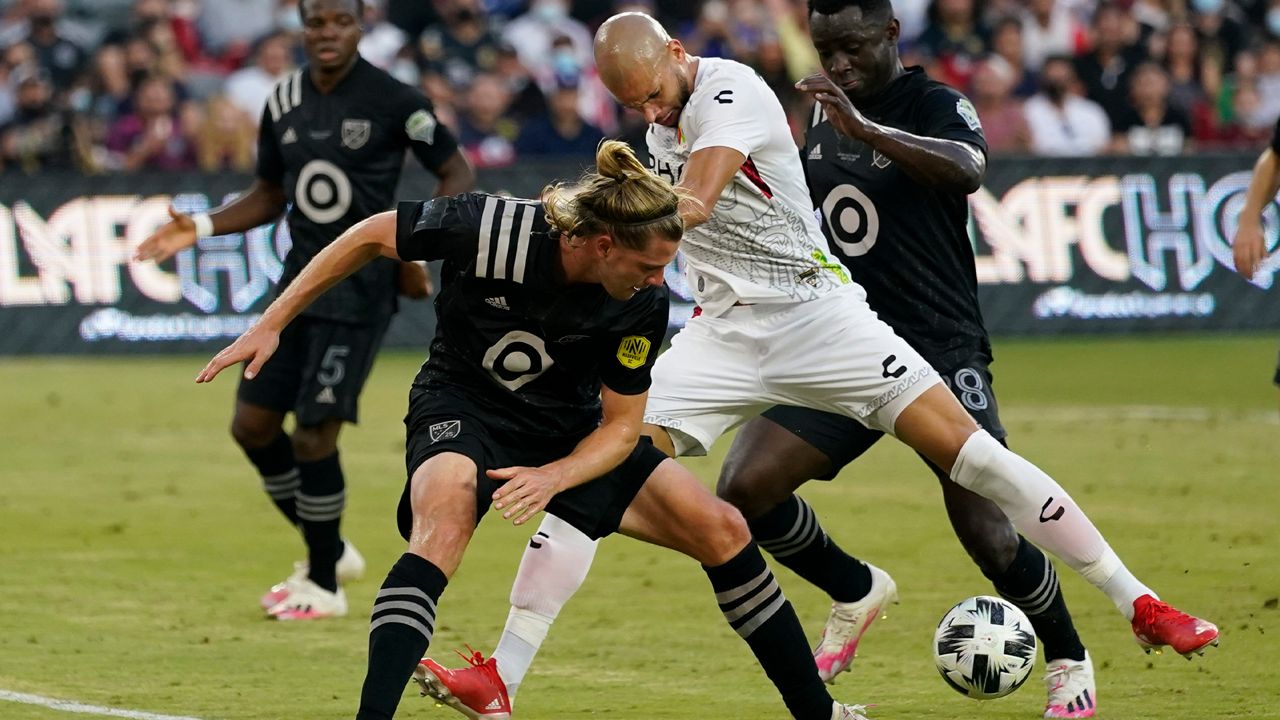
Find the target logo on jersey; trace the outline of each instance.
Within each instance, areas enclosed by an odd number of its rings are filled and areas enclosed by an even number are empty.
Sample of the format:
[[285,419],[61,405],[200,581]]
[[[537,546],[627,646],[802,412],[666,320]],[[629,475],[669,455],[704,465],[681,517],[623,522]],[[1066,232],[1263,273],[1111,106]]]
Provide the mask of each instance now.
[[322,159],[313,159],[305,164],[299,174],[295,189],[295,203],[307,218],[317,224],[328,224],[339,220],[345,216],[351,207],[352,199],[352,184],[343,170],[333,163]]
[[536,379],[552,366],[553,360],[547,352],[542,338],[525,331],[515,330],[508,333],[490,347],[483,356],[482,365],[499,384],[513,391]]
[[874,247],[880,231],[880,220],[874,203],[864,192],[850,184],[841,184],[832,189],[823,202],[821,210],[832,239],[845,255],[852,258],[864,255]]

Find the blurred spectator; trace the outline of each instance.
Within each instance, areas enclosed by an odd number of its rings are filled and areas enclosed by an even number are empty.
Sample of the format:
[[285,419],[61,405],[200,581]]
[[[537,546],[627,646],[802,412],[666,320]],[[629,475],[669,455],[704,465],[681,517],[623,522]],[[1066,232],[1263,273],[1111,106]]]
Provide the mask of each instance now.
[[425,72],[420,75],[419,88],[433,104],[433,112],[436,116],[438,121],[447,127],[457,135],[459,125],[456,110],[457,104],[457,96],[454,88],[443,76],[433,72]]
[[1280,0],[1270,0],[1266,7],[1262,9],[1260,25],[1263,27],[1270,40],[1280,40]]
[[144,79],[134,92],[133,111],[117,120],[110,131],[107,140],[107,149],[115,155],[119,167],[127,171],[146,170],[189,170],[195,167],[194,147],[178,114],[177,97],[172,81],[162,76],[155,75]]
[[754,65],[758,49],[763,33],[761,8],[752,0],[732,0],[732,10],[729,2],[725,0],[705,0],[696,21],[681,28],[677,36],[682,37],[687,51],[696,56],[705,56],[735,59],[749,65]]
[[[514,47],[521,61],[538,81],[545,93],[553,90],[555,74],[594,67],[593,34],[584,24],[570,17],[568,0],[533,0],[528,11],[510,22],[503,31],[503,38]],[[556,41],[562,38],[568,41],[557,45]]]
[[476,169],[511,165],[517,157],[512,142],[519,130],[516,124],[505,115],[510,99],[510,94],[501,79],[494,74],[482,73],[475,77],[466,94],[465,107],[458,117],[458,139],[468,159]]
[[[193,18],[194,10],[191,3],[175,3],[168,0],[135,0],[133,4],[130,27],[106,34],[103,45],[123,45],[133,38],[138,38],[148,41],[161,55],[172,53],[172,57],[161,61],[169,66],[168,71],[173,77],[182,77],[187,66],[205,64],[199,33]],[[183,9],[183,14],[175,13],[175,7]]]
[[1013,73],[1002,59],[994,57],[979,64],[973,76],[973,85],[970,97],[978,113],[989,151],[993,153],[1024,153],[1030,151],[1031,135],[1022,102],[1012,95]]
[[237,58],[247,57],[252,42],[276,28],[278,16],[281,21],[296,26],[297,31],[301,29],[301,21],[294,3],[281,3],[278,9],[276,0],[206,0],[202,2],[198,20],[198,26],[206,48],[213,54]]
[[266,35],[257,43],[253,65],[233,72],[227,77],[223,90],[226,100],[253,119],[254,126],[259,121],[269,95],[278,81],[284,77],[291,68],[292,41],[290,36],[282,31]]
[[1007,17],[993,25],[991,42],[993,58],[998,58],[1004,65],[1011,76],[1012,94],[1020,98],[1031,97],[1038,89],[1035,74],[1027,71],[1027,67],[1023,58],[1024,44],[1022,37],[1022,24],[1017,18]]
[[597,147],[605,135],[597,128],[584,122],[578,111],[578,78],[572,75],[557,79],[557,88],[548,98],[549,113],[533,119],[523,126],[515,144],[516,154],[521,157],[536,156],[551,156],[589,158],[593,157]]
[[539,74],[532,67],[528,67],[545,96],[555,91],[557,77],[575,75],[580,76],[579,93],[579,113],[588,123],[600,128],[607,134],[611,134],[616,130],[618,105],[602,84],[594,64],[594,56],[588,64],[582,64],[573,48],[573,41],[568,35],[561,35],[554,38],[551,49],[552,63],[543,66],[543,74]]
[[1064,56],[1054,56],[1046,59],[1041,71],[1041,91],[1027,101],[1024,106],[1027,123],[1030,131],[1032,151],[1038,155],[1055,156],[1090,156],[1104,152],[1110,140],[1111,126],[1106,113],[1099,104],[1081,95],[1077,88],[1078,82],[1071,59]]
[[21,19],[6,30],[5,37],[0,43],[6,47],[17,42],[28,43],[34,52],[36,62],[47,72],[55,90],[63,90],[69,87],[83,69],[87,58],[85,49],[68,37],[59,21],[63,14],[63,7],[60,0],[19,0],[13,8]]
[[203,117],[194,134],[197,162],[200,169],[209,172],[228,170],[250,173],[254,168],[258,113],[250,115],[225,96],[215,96],[206,103]]
[[1207,102],[1208,97],[1217,95],[1221,86],[1221,62],[1216,58],[1202,57],[1199,52],[1197,35],[1192,27],[1184,23],[1171,26],[1168,32],[1164,60],[1164,67],[1168,74],[1169,89],[1169,103],[1188,116],[1194,114],[1201,105]]
[[[406,67],[396,68],[396,64],[402,57],[402,52],[409,38],[404,31],[387,21],[383,7],[385,0],[363,0],[363,17],[364,31],[358,45],[360,56],[377,67],[387,71],[408,84],[416,83],[416,68],[411,76],[406,77]],[[413,63],[406,54],[404,58],[407,63]]]
[[982,24],[976,0],[934,0],[930,7],[928,15],[929,24],[917,40],[918,49],[931,60],[928,70],[929,75],[956,88],[967,88],[976,63],[987,53],[988,35],[986,27]]
[[497,65],[500,38],[492,31],[481,0],[441,0],[437,7],[443,19],[442,24],[426,29],[418,39],[418,47],[424,70],[442,75],[456,87],[465,88],[478,73],[492,72]]
[[900,42],[905,46],[909,47],[913,46],[928,25],[928,12],[932,0],[895,0],[892,4],[895,16],[900,22]]
[[1259,112],[1273,120],[1280,115],[1280,42],[1270,41],[1259,50],[1258,55],[1256,82],[1262,105]]
[[1164,69],[1154,62],[1147,62],[1137,67],[1133,73],[1131,87],[1132,105],[1113,128],[1112,148],[1114,152],[1138,155],[1156,155],[1169,156],[1178,155],[1188,148],[1191,134],[1191,123],[1188,115],[1169,102],[1170,85],[1169,78]]
[[90,170],[87,139],[71,114],[56,107],[54,101],[54,89],[49,73],[43,68],[30,63],[14,69],[11,78],[16,89],[16,107],[13,119],[0,128],[0,160],[6,169],[24,172],[29,174],[47,170]]
[[1029,0],[1021,14],[1023,50],[1023,60],[1026,67],[1033,71],[1038,71],[1046,57],[1053,55],[1076,55],[1087,49],[1087,35],[1084,27],[1080,25],[1067,6],[1058,0]]
[[1129,107],[1129,73],[1145,58],[1142,49],[1136,45],[1137,33],[1136,25],[1120,6],[1111,2],[1102,2],[1094,15],[1092,30],[1093,51],[1076,58],[1075,73],[1083,84],[1086,96],[1105,110],[1111,124],[1117,123]]
[[1204,53],[1215,56],[1224,62],[1228,71],[1234,58],[1246,45],[1247,36],[1244,16],[1239,7],[1229,0],[1190,0],[1191,21],[1200,39],[1200,45]]
[[507,115],[522,124],[534,118],[544,116],[548,110],[548,104],[545,96],[528,71],[519,60],[517,53],[509,44],[503,43],[499,46],[496,74],[503,80],[511,97]]
[[1168,29],[1172,21],[1172,16],[1167,5],[1169,0],[1135,0],[1130,9],[1130,13],[1139,26],[1140,38],[1148,38],[1155,34],[1162,33]]

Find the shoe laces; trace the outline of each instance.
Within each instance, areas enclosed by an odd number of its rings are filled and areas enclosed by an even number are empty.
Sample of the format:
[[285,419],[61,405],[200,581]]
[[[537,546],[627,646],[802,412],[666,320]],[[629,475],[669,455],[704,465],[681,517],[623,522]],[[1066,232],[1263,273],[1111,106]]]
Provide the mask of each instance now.
[[874,705],[841,704],[839,720],[867,720],[865,713],[870,707],[874,707]]
[[1142,604],[1135,612],[1135,621],[1146,627],[1150,627],[1159,622],[1183,622],[1190,619],[1188,615],[1159,600],[1153,598],[1147,602]]
[[1081,687],[1087,680],[1085,670],[1086,666],[1083,661],[1067,660],[1058,665],[1049,667],[1046,673],[1045,682],[1048,689],[1050,705],[1065,705],[1075,699],[1087,687]]

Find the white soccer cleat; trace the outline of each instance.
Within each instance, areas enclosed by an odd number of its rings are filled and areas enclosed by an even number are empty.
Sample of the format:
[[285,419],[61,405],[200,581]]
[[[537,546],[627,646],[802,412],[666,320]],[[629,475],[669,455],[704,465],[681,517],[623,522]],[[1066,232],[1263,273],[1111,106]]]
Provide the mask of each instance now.
[[837,675],[848,670],[852,663],[859,640],[889,602],[898,602],[898,593],[895,582],[886,572],[866,562],[872,578],[871,588],[865,598],[849,603],[833,603],[829,616],[818,644],[813,653],[820,678],[827,683],[833,683]]
[[269,616],[278,620],[307,620],[346,616],[348,612],[348,605],[343,589],[339,586],[335,592],[328,591],[306,578],[296,581],[290,581],[287,598],[266,611]]
[[[336,579],[340,585],[356,581],[362,578],[365,572],[366,564],[363,557],[349,540],[344,540],[343,551],[335,565]],[[294,565],[294,570],[286,580],[272,586],[270,590],[260,598],[260,606],[267,611],[281,602],[288,596],[290,584],[309,577],[309,565],[307,561],[296,561]]]
[[831,720],[868,720],[865,714],[867,707],[863,705],[843,704],[836,702],[833,705],[833,710]]
[[1097,700],[1096,682],[1091,659],[1086,651],[1085,659],[1081,661],[1066,659],[1048,661],[1045,678],[1048,697],[1044,714],[1044,718],[1090,718],[1095,717]]

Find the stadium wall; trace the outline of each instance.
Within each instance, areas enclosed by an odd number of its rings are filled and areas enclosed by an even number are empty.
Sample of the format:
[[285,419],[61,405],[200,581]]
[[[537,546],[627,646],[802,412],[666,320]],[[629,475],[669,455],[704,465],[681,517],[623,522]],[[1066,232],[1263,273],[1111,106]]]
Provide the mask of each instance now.
[[[1251,283],[1233,273],[1230,244],[1254,157],[1248,154],[1153,159],[1128,157],[1085,159],[1001,158],[991,164],[984,187],[971,198],[971,233],[975,243],[980,294],[988,326],[996,334],[1128,333],[1179,331],[1280,329],[1280,302],[1270,290],[1280,267],[1280,253],[1274,254]],[[258,228],[248,233],[206,239],[162,266],[129,262],[130,249],[165,219],[169,201],[186,211],[206,209],[248,185],[250,178],[233,174],[64,175],[48,173],[32,177],[6,176],[0,187],[0,355],[209,351],[222,346],[251,323],[268,301],[290,241],[285,225]],[[580,164],[522,164],[517,167],[480,173],[481,189],[534,197],[549,178],[574,178],[585,168]],[[874,245],[876,228],[894,219],[880,216],[852,188],[824,201],[841,226],[837,238],[851,247]],[[387,338],[390,345],[425,347],[435,327],[430,301],[405,302]],[[427,197],[433,182],[416,168],[407,172],[398,194],[403,200]],[[673,311],[672,326],[680,326],[693,308],[688,291],[674,266],[667,277],[680,301]],[[1280,208],[1273,202],[1265,213],[1268,247],[1275,250],[1280,229]]]

